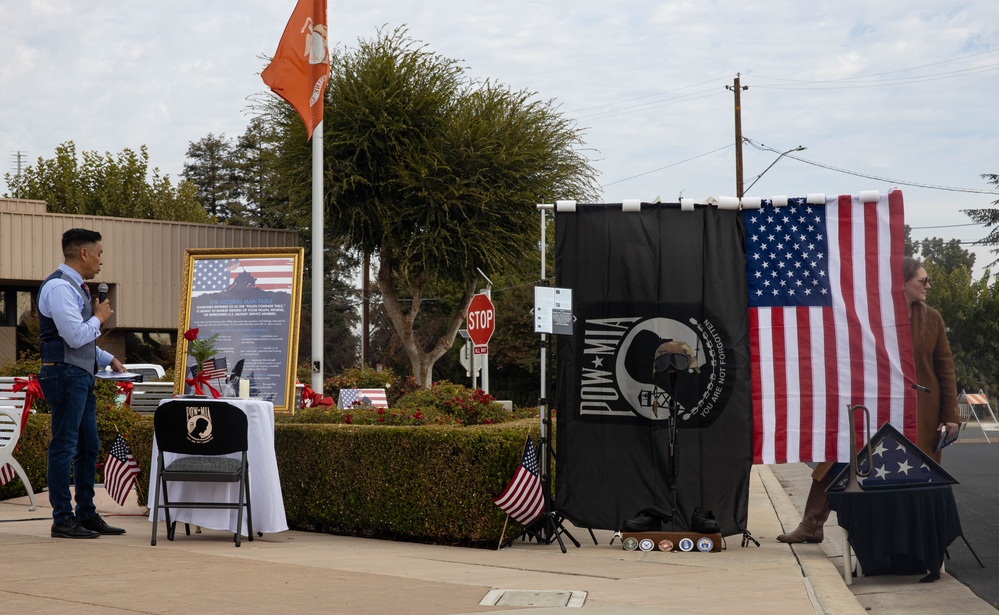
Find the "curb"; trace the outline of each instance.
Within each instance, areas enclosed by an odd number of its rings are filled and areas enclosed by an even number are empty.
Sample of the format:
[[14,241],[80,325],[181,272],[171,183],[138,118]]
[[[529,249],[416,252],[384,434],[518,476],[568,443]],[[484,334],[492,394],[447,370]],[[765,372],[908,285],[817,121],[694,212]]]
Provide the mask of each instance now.
[[[840,573],[819,544],[789,545],[799,563],[804,579],[817,614],[828,615],[866,615],[867,611],[858,601],[853,593],[846,585]],[[785,532],[797,527],[802,514],[797,510],[779,481],[767,464],[755,466],[767,492],[782,527]]]

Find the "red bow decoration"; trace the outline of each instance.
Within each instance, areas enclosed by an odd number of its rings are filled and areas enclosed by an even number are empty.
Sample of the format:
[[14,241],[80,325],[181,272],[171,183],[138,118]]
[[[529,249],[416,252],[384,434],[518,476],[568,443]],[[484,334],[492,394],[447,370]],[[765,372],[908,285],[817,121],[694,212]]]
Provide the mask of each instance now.
[[29,412],[34,400],[37,399],[44,399],[44,394],[35,374],[30,374],[27,379],[15,377],[12,392],[17,392],[23,389],[25,390],[25,398],[24,411],[26,415]]
[[210,384],[210,381],[205,371],[201,371],[193,378],[189,378],[185,379],[186,384],[193,386],[196,394],[200,395],[204,394],[202,386],[206,387],[216,399],[220,397],[220,393]]
[[314,391],[309,384],[305,384],[301,396],[300,408],[314,407],[318,405],[333,406],[333,401],[331,397],[323,395]]
[[125,394],[125,404],[129,406],[131,405],[132,391],[134,387],[133,382],[127,381],[119,381],[117,384],[117,389],[119,394]]

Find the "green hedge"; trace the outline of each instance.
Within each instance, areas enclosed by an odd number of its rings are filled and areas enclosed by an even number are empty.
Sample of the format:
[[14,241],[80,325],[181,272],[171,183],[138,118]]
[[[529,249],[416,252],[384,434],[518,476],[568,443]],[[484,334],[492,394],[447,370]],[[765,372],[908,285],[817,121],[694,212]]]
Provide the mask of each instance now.
[[521,458],[526,437],[534,426],[529,420],[504,425],[460,428],[427,426],[421,427],[279,424],[276,430],[276,446],[286,512],[290,527],[309,531],[474,546],[494,545],[501,533],[506,515],[491,502],[506,486]]
[[[538,421],[526,419],[498,425],[463,427],[310,424],[276,423],[275,444],[287,519],[291,529],[337,534],[470,546],[495,546],[504,525],[505,514],[491,502],[508,483],[520,461],[527,434],[537,439]],[[102,464],[117,430],[122,431],[142,471],[136,483],[139,503],[148,502],[153,425],[151,417],[101,413]],[[50,437],[50,420],[47,414],[32,414],[16,453],[37,495],[46,487],[46,450]],[[0,487],[0,500],[26,494],[19,479]]]

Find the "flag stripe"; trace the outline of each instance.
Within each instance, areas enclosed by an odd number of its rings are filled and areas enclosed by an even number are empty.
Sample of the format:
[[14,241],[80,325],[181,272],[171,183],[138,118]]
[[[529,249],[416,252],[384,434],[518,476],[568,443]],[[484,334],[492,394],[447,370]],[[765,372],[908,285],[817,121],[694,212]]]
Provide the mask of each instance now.
[[800,383],[800,417],[797,435],[800,439],[801,445],[793,461],[800,461],[802,456],[809,456],[809,452],[813,450],[814,416],[814,392],[811,371],[811,355],[809,343],[810,337],[810,318],[809,308],[803,306],[796,308],[797,332],[797,346],[800,350],[796,356],[797,376]]

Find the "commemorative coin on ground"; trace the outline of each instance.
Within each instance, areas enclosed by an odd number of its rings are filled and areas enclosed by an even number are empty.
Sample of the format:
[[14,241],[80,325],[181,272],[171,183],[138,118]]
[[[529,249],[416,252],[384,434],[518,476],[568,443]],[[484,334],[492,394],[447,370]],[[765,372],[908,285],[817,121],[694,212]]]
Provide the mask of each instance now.
[[664,539],[659,542],[659,551],[673,551],[674,545],[672,541],[668,539]]
[[681,551],[685,552],[689,552],[693,550],[694,546],[694,542],[690,538],[686,538],[681,539],[679,543],[679,547]]
[[709,538],[703,537],[698,540],[697,545],[698,550],[702,552],[710,552],[713,548],[713,541]]
[[631,551],[638,549],[638,540],[634,537],[628,537],[623,541],[623,545],[624,549]]
[[655,546],[655,542],[648,538],[643,538],[639,543],[639,548],[643,551],[649,552],[653,550]]

